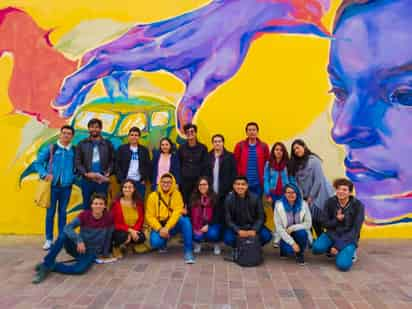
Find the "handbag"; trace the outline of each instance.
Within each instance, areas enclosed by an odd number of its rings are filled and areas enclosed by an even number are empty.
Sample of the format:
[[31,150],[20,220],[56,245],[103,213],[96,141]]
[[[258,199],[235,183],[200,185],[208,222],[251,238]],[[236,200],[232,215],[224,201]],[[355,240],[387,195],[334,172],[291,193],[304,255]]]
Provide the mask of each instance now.
[[[51,181],[43,179],[39,179],[34,199],[35,205],[42,208],[49,208],[50,206],[51,194]],[[50,153],[48,166],[49,172],[50,174],[51,172],[53,157],[53,153],[54,147],[52,144],[50,147]]]
[[238,236],[236,246],[235,261],[238,265],[246,267],[252,267],[257,266],[263,263],[263,252],[261,243],[258,235],[254,236],[251,236],[244,238]]

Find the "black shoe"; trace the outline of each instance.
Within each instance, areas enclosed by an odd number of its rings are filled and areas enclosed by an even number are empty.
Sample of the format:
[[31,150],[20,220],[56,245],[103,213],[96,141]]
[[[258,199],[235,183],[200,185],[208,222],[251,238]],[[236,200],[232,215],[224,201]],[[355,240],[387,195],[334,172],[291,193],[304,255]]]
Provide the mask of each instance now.
[[302,255],[297,255],[296,258],[296,262],[297,264],[302,266],[306,264],[305,263],[304,256]]
[[38,272],[42,266],[44,264],[40,262],[41,263],[36,264],[34,268],[35,271]]
[[287,259],[288,257],[288,255],[282,252],[280,252],[280,258],[283,259]]
[[223,258],[225,261],[234,262],[236,261],[236,251],[235,249],[231,249],[233,250],[228,254],[223,255]]
[[47,268],[44,264],[41,264],[38,268],[38,269],[35,276],[32,281],[33,284],[38,284],[45,280],[48,275],[51,271],[51,268]]

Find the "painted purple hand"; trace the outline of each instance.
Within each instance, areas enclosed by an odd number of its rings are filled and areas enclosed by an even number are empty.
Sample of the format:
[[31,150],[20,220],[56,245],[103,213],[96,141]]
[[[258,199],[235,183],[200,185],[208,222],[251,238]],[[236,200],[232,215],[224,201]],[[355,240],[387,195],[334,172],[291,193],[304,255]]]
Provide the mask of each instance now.
[[186,84],[185,92],[177,107],[177,126],[180,131],[184,124],[191,122],[207,96],[220,85],[232,77],[239,69],[253,40],[266,33],[284,33],[311,34],[324,37],[329,36],[320,21],[329,4],[329,0],[216,0],[198,9],[167,20],[145,25],[137,25],[116,40],[99,47],[84,55],[81,67],[65,79],[62,88],[53,105],[56,109],[64,109],[64,116],[71,116],[77,105],[82,104],[85,96],[97,80],[103,79],[107,81],[104,85],[111,85],[114,81],[126,96],[127,94],[127,84],[130,71],[138,70],[149,71],[164,70],[170,72]]

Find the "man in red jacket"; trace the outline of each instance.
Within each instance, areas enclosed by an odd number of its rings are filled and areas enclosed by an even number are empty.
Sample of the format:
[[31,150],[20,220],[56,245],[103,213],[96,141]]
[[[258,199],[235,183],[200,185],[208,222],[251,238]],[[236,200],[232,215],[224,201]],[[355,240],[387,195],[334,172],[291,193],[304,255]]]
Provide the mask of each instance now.
[[237,172],[239,176],[246,176],[249,184],[249,191],[261,196],[263,192],[263,181],[264,167],[266,162],[269,158],[269,146],[258,138],[259,127],[257,123],[253,122],[248,122],[245,128],[247,139],[237,143],[234,150],[234,154],[237,166]]

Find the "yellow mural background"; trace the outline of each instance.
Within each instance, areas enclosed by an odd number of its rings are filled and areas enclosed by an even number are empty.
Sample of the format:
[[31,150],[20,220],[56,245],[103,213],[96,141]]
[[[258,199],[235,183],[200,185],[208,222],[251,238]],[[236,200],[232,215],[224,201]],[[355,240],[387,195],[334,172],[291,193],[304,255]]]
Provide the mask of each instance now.
[[[223,132],[227,139],[227,148],[232,149],[236,141],[244,138],[244,124],[249,121],[257,121],[261,127],[261,137],[270,144],[278,140],[288,140],[300,134],[311,125],[318,116],[329,109],[332,98],[328,93],[329,86],[326,71],[329,40],[312,37],[268,34],[254,42],[246,59],[237,75],[214,92],[206,100],[196,119],[200,129],[200,137],[202,141],[209,144],[210,135]],[[0,5],[0,9],[9,6],[17,7],[26,11],[44,29],[54,29],[51,35],[51,41],[55,43],[82,21],[105,18],[119,22],[136,23],[153,22],[179,14],[207,3],[209,1],[191,0],[180,1],[162,0],[139,1],[89,0],[54,1],[38,0],[22,1],[3,0]],[[0,223],[0,233],[33,234],[44,233],[44,210],[36,208],[33,203],[35,181],[18,188],[18,176],[22,169],[21,162],[14,162],[22,137],[22,129],[29,120],[28,116],[7,114],[11,111],[11,104],[7,94],[8,83],[13,69],[13,60],[11,56],[4,55],[0,60],[0,138],[3,142],[0,157],[0,184],[2,195]],[[160,88],[179,93],[183,93],[183,85],[165,73],[134,73],[145,77]],[[363,230],[363,237],[409,237],[406,226],[399,225],[395,227],[367,228]],[[331,11],[325,18],[325,24],[330,26],[339,1],[333,1]],[[329,171],[328,175],[341,176],[342,166],[336,166],[336,170]],[[73,199],[78,201],[80,192],[75,192]],[[322,136],[329,136],[329,132],[323,132]],[[321,154],[323,149],[314,149]],[[99,92],[101,88],[97,87],[94,92]]]

